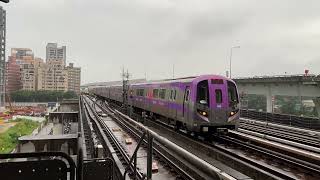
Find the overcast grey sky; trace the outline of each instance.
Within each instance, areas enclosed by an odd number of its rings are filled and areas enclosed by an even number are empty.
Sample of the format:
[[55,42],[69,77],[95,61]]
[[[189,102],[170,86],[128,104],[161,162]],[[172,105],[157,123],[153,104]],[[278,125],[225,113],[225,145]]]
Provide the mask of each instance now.
[[241,49],[233,49],[233,76],[239,77],[244,76],[281,74],[301,74],[306,69],[310,69],[311,73],[320,74],[320,0],[303,1],[299,0],[223,0],[219,1],[209,0],[11,0],[10,4],[2,4],[7,11],[7,53],[11,47],[27,47],[32,48],[37,56],[45,58],[45,46],[47,42],[57,42],[61,45],[67,45],[67,61],[74,63],[82,68],[82,83],[102,81],[119,80],[122,65],[128,68],[133,78],[144,78],[146,72],[148,79],[160,79],[172,77],[172,67],[175,63],[175,76],[186,76],[211,73],[224,75],[228,67],[230,47],[240,45]]

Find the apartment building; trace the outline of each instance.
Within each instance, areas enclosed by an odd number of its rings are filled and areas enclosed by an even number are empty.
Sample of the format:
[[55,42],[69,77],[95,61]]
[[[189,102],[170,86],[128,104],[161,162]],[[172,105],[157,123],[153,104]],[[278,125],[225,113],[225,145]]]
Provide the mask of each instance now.
[[0,5],[0,107],[3,107],[5,103],[5,72],[6,70],[5,64],[6,40],[6,11]]
[[68,91],[68,74],[67,70],[64,65],[64,63],[61,59],[61,61],[50,61],[46,63],[46,66],[44,70],[45,78],[44,76],[45,82],[44,87],[46,87],[42,90],[47,90],[64,91]]
[[63,60],[64,65],[66,65],[66,46],[64,46],[58,47],[58,44],[56,43],[48,43],[46,47],[46,62],[52,61],[55,60]]
[[77,93],[78,94],[80,94],[80,90],[81,74],[81,68],[79,67],[74,67],[74,65],[73,63],[69,63],[69,66],[66,67],[68,74],[68,91],[73,91]]
[[7,76],[6,81],[7,89],[9,93],[20,89],[33,91],[36,90],[66,91],[73,91],[78,94],[80,93],[81,67],[74,67],[74,63],[70,63],[67,67],[65,64],[65,46],[62,46],[62,51],[53,52],[53,48],[58,48],[56,43],[48,43],[47,48],[47,58],[46,62],[40,58],[34,57],[34,54],[31,49],[27,48],[11,48],[11,54],[7,63],[6,72]]
[[22,88],[21,79],[20,69],[20,65],[18,65],[16,61],[16,57],[12,56],[10,56],[9,55],[8,60],[6,63],[6,70],[5,74],[6,74],[5,88],[5,92],[6,94],[10,94],[13,92],[18,90]]

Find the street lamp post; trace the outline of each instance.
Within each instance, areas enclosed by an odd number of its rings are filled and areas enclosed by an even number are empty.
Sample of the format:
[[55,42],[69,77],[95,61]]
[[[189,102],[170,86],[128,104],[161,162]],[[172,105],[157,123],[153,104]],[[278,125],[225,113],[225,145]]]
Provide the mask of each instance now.
[[230,48],[230,57],[229,62],[230,60],[229,65],[229,76],[231,80],[232,74],[232,50],[235,48],[240,48],[240,46],[234,46]]

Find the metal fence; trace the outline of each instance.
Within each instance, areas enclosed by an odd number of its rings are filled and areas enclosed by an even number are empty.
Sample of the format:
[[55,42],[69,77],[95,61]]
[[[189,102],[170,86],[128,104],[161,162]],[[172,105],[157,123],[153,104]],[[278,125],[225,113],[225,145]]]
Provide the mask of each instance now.
[[241,110],[241,117],[268,122],[283,124],[291,126],[306,128],[317,130],[320,130],[320,119],[318,118],[306,117],[298,116],[283,114],[269,113],[265,112],[261,112],[250,110]]

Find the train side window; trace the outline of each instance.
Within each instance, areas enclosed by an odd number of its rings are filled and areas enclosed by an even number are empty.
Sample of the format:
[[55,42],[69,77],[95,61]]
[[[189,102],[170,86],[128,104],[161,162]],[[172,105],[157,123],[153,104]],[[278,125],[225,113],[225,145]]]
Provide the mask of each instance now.
[[144,89],[140,89],[140,91],[139,96],[143,97],[144,95]]
[[159,98],[164,99],[165,99],[166,89],[160,89],[159,96]]
[[222,93],[221,89],[216,89],[215,91],[216,99],[216,103],[220,103],[218,104],[222,103]]
[[170,96],[169,99],[172,100],[173,100],[173,90],[171,88],[170,92]]
[[173,99],[176,100],[177,92],[177,90],[174,90],[174,94]]
[[154,98],[158,98],[159,96],[158,92],[159,94],[159,89],[153,89],[153,96]]
[[191,90],[187,90],[186,93],[185,97],[185,101],[189,101],[190,91]]

